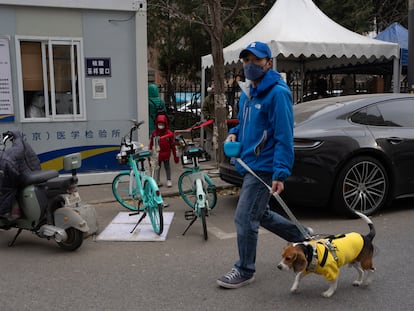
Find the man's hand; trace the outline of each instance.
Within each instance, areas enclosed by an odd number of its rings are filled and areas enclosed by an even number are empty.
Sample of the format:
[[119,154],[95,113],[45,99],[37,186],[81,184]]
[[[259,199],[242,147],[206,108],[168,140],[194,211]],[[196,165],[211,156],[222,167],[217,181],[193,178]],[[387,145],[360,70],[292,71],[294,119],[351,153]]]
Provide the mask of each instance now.
[[284,183],[282,181],[274,180],[272,183],[271,195],[272,194],[275,192],[278,194],[280,194],[284,189]]
[[225,142],[236,142],[236,140],[237,138],[235,134],[229,134],[226,139]]

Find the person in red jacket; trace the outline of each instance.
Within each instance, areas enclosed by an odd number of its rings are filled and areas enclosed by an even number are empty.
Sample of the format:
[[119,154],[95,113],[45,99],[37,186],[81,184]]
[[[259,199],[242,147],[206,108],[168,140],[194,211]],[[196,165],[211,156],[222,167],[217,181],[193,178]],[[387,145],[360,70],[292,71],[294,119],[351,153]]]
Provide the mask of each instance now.
[[167,187],[172,187],[171,174],[170,157],[172,153],[174,158],[175,163],[179,163],[179,159],[176,152],[176,148],[174,134],[171,130],[168,129],[168,120],[166,115],[161,114],[156,117],[155,122],[155,128],[151,134],[149,149],[153,151],[154,145],[154,140],[159,137],[158,165],[158,168],[155,173],[155,179],[159,186],[163,186],[160,182],[160,174],[161,166],[163,163],[167,179]]

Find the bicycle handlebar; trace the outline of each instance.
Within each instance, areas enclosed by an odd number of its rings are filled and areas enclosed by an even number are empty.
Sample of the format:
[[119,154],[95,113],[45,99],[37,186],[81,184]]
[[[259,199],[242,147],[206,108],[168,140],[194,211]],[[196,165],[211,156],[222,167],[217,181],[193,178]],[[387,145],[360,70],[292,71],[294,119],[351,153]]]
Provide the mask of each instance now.
[[6,131],[8,132],[4,132],[2,135],[3,137],[2,142],[4,146],[5,144],[8,140],[13,140],[14,138],[14,136],[12,132],[10,131]]
[[145,123],[143,120],[138,122],[135,120],[130,120],[133,122],[133,126],[131,128],[129,137],[130,143],[132,140],[132,135],[134,131],[139,129],[140,126]]
[[144,120],[139,121],[132,119],[134,120],[130,120],[133,122],[133,126],[132,127],[134,130],[139,129],[140,126],[145,123]]

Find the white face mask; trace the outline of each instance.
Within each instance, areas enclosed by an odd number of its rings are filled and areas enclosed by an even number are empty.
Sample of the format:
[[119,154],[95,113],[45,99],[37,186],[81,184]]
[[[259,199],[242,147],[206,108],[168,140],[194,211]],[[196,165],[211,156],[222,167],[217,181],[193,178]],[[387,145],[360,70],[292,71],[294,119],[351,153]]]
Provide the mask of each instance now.
[[165,124],[161,123],[160,123],[157,125],[158,129],[163,130],[161,129],[165,129]]

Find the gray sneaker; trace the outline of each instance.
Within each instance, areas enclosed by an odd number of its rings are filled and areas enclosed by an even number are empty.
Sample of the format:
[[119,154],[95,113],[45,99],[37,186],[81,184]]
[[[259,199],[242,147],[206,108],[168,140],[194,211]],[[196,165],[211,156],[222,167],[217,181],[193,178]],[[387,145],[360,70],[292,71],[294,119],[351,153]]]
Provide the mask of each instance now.
[[240,273],[236,268],[232,268],[231,271],[230,271],[223,276],[217,280],[217,284],[222,287],[232,289],[236,289],[249,284],[253,282],[254,280],[254,276],[248,277],[243,277]]

